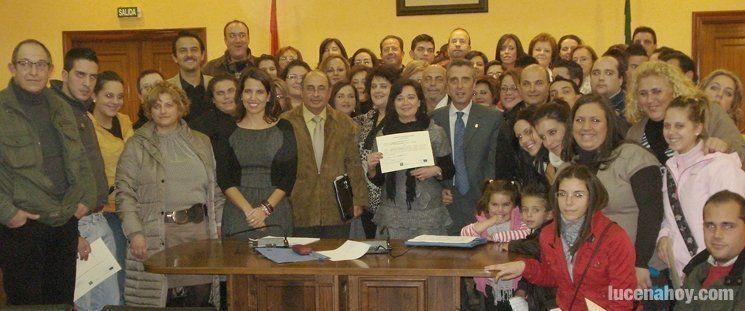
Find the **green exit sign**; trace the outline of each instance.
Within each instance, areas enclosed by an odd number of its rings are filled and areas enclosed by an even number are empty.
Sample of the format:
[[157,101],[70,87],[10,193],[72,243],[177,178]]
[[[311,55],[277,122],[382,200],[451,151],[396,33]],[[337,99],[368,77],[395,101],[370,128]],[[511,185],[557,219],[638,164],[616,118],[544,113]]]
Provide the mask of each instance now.
[[117,14],[119,18],[126,17],[140,17],[140,11],[138,7],[121,7],[117,8]]

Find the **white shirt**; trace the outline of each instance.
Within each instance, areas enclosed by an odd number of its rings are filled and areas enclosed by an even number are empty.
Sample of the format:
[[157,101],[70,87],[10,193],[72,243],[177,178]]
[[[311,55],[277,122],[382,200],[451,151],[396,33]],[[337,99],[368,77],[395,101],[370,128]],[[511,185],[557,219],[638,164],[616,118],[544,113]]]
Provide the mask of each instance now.
[[733,265],[738,258],[740,256],[737,256],[727,262],[723,263],[717,263],[717,261],[710,255],[707,261],[710,264],[713,266],[720,266],[724,267],[728,266]]
[[468,119],[473,102],[470,102],[463,110],[459,110],[453,105],[449,105],[449,115],[450,133],[451,147],[454,153],[455,147],[454,142],[455,130],[455,126],[457,118],[457,112],[465,112],[462,118],[464,123],[464,131],[468,123]]
[[447,106],[449,101],[449,96],[446,94],[438,103],[435,107],[434,110],[435,110],[439,108]]

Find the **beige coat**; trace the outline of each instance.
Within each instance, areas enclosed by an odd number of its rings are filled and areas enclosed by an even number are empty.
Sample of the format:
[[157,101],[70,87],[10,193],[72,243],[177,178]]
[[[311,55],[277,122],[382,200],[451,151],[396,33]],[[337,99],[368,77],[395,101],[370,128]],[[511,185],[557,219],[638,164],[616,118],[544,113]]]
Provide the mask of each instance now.
[[[148,256],[163,250],[166,241],[163,211],[165,207],[164,195],[165,191],[165,172],[160,151],[154,123],[150,121],[135,132],[134,136],[127,141],[118,163],[115,182],[116,204],[117,211],[121,219],[124,232],[128,237],[135,233],[143,233],[146,238]],[[125,301],[128,306],[165,307],[167,284],[165,275],[145,272],[143,263],[133,257],[131,253],[127,252],[126,266]],[[190,145],[205,166],[209,180],[208,207],[209,234],[212,239],[218,239],[217,221],[221,220],[224,197],[216,184],[214,156],[209,139],[205,135],[189,129],[185,122],[181,121],[180,133]],[[213,283],[212,299],[215,305],[219,304],[219,279],[215,277]]]
[[368,194],[366,180],[360,160],[359,152],[355,140],[355,123],[346,115],[327,105],[327,116],[324,126],[324,150],[320,173],[318,171],[312,144],[311,135],[304,120],[301,105],[283,114],[282,118],[290,122],[295,132],[298,154],[297,177],[290,199],[293,209],[293,219],[295,227],[329,226],[342,224],[337,205],[333,188],[333,178],[347,173],[350,179],[352,187],[354,205],[366,206],[368,202]]

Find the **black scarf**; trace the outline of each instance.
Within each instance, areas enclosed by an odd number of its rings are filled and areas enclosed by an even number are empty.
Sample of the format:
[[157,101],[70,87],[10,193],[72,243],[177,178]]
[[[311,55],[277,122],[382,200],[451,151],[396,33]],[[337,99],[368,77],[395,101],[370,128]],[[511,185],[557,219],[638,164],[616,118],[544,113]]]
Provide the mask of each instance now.
[[[407,123],[402,123],[397,119],[388,121],[382,131],[384,135],[417,131],[427,130],[429,123],[428,118],[419,118],[415,121]],[[406,177],[406,201],[409,209],[411,209],[411,204],[416,196],[416,180],[410,173],[412,169],[409,169],[405,171]],[[394,201],[396,192],[396,171],[384,173],[385,181],[385,185],[388,199]]]

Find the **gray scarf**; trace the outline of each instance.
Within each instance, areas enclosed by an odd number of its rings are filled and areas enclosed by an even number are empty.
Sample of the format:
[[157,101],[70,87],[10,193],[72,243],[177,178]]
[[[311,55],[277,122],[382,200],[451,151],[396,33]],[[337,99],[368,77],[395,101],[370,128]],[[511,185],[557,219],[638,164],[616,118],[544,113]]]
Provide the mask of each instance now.
[[566,259],[570,277],[572,277],[573,264],[574,254],[571,253],[571,250],[578,238],[586,215],[582,217],[573,221],[568,221],[562,216],[560,217],[561,225],[561,238],[563,247],[563,251]]

